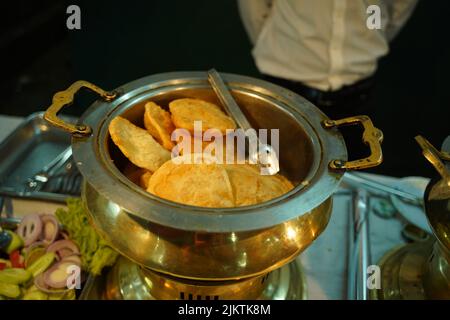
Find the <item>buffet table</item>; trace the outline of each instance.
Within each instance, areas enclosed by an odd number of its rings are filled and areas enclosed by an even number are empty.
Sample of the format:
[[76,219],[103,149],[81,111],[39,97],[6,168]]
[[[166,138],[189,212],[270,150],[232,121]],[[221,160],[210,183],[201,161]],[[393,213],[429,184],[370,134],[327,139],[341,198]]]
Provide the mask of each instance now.
[[[343,189],[334,195],[334,202],[333,213],[328,226],[323,233],[299,258],[303,266],[306,277],[308,292],[308,299],[346,299],[347,293],[347,276],[349,216],[352,198],[350,194]],[[384,219],[370,212],[369,217],[369,225],[371,261],[375,263],[390,249],[404,242],[401,235],[402,222],[396,219]],[[52,203],[38,203],[34,201],[14,200],[14,214],[19,216],[28,212],[53,212],[55,207],[60,205]],[[22,118],[1,115],[0,120],[0,142],[22,122]],[[391,177],[369,175],[372,177],[386,182],[398,180]],[[377,198],[372,198],[370,202],[372,206],[376,204]],[[0,155],[4,158],[9,155]]]

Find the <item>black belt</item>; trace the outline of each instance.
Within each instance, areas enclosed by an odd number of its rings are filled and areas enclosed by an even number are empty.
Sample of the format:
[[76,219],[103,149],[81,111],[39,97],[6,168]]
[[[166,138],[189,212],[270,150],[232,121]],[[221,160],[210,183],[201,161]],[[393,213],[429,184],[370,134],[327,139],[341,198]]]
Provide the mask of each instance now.
[[279,84],[299,94],[319,107],[347,106],[360,104],[367,100],[370,95],[374,83],[373,76],[359,81],[351,85],[347,85],[336,91],[323,91],[304,85],[303,83],[269,76],[265,76],[268,80]]

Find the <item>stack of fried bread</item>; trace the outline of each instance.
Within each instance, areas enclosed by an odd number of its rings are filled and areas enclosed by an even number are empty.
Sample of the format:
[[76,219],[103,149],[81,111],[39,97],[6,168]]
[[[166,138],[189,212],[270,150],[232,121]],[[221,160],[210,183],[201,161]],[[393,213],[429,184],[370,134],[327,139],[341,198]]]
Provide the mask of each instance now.
[[[184,98],[171,101],[168,106],[169,112],[153,102],[145,103],[144,122],[145,129],[135,125],[128,120],[120,116],[113,119],[109,126],[110,135],[114,143],[131,163],[122,171],[130,180],[139,185],[150,193],[162,198],[187,205],[218,208],[225,207],[236,207],[257,204],[277,197],[287,192],[293,188],[292,183],[280,174],[274,175],[261,175],[259,166],[246,163],[235,163],[211,161],[210,156],[194,151],[181,153],[175,157],[171,155],[179,140],[173,141],[172,134],[175,129],[183,129],[191,135],[192,141],[203,138],[194,133],[194,121],[201,121],[201,127],[202,131],[213,130],[225,136],[227,129],[235,130],[236,126],[235,122],[229,117],[215,104],[198,99]],[[213,142],[202,140],[199,147],[203,150]]]

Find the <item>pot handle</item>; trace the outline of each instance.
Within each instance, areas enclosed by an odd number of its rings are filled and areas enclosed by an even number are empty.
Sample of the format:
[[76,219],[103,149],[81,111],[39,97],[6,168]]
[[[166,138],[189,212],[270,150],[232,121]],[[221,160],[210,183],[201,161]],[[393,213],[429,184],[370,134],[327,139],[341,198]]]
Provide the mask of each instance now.
[[81,124],[73,125],[75,124],[68,123],[59,118],[58,115],[62,108],[73,103],[75,94],[82,88],[86,88],[93,92],[97,93],[104,101],[112,101],[118,94],[114,92],[108,92],[89,82],[82,80],[73,83],[70,87],[63,91],[57,92],[53,97],[51,106],[47,110],[44,115],[44,119],[52,125],[67,131],[72,135],[83,136],[87,136],[92,133],[92,129],[88,126]]
[[442,161],[450,161],[450,155],[445,152],[439,151],[430,143],[427,139],[420,135],[419,135],[414,138],[421,148],[424,156],[433,166],[443,179],[450,179],[450,173],[447,169],[445,165]]
[[369,146],[371,152],[368,157],[351,161],[335,160],[330,161],[329,165],[330,169],[337,170],[358,170],[377,166],[382,163],[383,159],[381,144],[383,137],[382,131],[375,127],[369,117],[364,115],[360,115],[337,120],[333,120],[327,119],[322,122],[323,126],[327,129],[347,125],[355,125],[360,124],[364,127],[362,141]]

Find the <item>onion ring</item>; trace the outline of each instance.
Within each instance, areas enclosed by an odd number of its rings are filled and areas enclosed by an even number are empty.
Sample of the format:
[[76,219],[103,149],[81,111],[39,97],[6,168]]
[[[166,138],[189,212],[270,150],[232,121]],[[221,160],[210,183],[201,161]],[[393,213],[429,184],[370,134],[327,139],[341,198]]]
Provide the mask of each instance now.
[[41,240],[48,245],[54,242],[57,237],[59,233],[59,224],[55,216],[50,214],[45,214],[40,217],[43,224],[43,230],[41,234]]
[[20,223],[16,232],[20,236],[21,236],[24,241],[24,246],[26,247],[38,240],[42,233],[43,225],[39,215],[37,214],[31,214],[25,216]]
[[57,259],[60,260],[65,257],[73,255],[79,255],[80,253],[79,249],[78,248],[75,243],[69,240],[58,240],[53,243],[49,246],[47,248],[47,252],[53,252],[57,255]]

